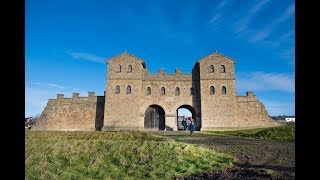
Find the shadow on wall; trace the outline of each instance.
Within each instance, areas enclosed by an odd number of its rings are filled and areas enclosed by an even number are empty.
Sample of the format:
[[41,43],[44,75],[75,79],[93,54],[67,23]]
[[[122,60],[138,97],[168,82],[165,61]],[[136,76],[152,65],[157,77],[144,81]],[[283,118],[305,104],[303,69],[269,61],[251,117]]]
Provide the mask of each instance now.
[[192,70],[192,86],[194,90],[192,97],[192,106],[195,112],[193,113],[192,114],[193,117],[195,121],[195,131],[200,131],[201,127],[202,127],[201,118],[201,111],[200,113],[201,107],[201,102],[200,95],[201,97],[200,80],[200,67],[198,62],[197,61]]
[[165,130],[168,131],[174,131],[172,130],[174,129],[169,126],[165,125]]
[[101,131],[102,128],[104,123],[103,120],[104,122],[104,113],[105,97],[103,96],[97,96],[96,114],[95,121],[95,130],[97,131]]

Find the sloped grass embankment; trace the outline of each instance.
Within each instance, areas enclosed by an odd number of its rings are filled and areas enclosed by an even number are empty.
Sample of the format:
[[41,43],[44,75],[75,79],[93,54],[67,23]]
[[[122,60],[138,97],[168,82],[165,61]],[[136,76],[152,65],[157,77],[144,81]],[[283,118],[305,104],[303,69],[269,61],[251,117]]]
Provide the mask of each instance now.
[[291,125],[287,125],[276,127],[267,128],[253,129],[244,130],[226,131],[208,131],[208,132],[213,134],[230,135],[236,136],[247,137],[258,139],[263,139],[281,141],[290,142],[294,142],[295,140],[295,125],[293,124],[289,124]]
[[80,178],[99,179],[171,179],[177,177],[181,177],[204,172],[221,171],[231,166],[235,159],[229,155],[219,154],[205,148],[195,146],[188,144],[175,142],[167,138],[142,132],[52,132],[28,131],[26,134],[26,157],[25,161],[26,165],[26,179],[82,179]]

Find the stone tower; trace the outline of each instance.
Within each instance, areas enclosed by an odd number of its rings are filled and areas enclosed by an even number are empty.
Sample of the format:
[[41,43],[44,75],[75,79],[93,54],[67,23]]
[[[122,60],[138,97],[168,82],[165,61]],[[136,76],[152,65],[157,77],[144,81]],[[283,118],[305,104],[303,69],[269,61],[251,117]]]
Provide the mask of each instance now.
[[120,126],[124,129],[134,129],[142,126],[137,120],[140,116],[140,109],[142,88],[142,79],[144,72],[145,65],[142,60],[128,53],[124,52],[124,53],[109,59],[105,62],[108,64],[107,73],[107,81],[105,97],[104,125],[106,129],[113,129]]
[[232,59],[218,53],[214,53],[201,59],[197,61],[196,65],[200,72],[200,93],[202,130],[210,129],[216,127],[226,127],[233,126],[236,116],[236,91],[235,72],[234,68],[235,60]]

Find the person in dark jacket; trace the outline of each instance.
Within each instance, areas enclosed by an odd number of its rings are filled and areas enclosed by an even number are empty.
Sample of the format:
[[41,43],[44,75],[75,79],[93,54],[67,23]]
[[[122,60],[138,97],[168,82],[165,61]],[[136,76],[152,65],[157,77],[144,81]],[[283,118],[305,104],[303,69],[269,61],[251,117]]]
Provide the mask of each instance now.
[[194,131],[195,127],[195,122],[193,118],[191,118],[190,129],[190,134],[191,136]]
[[186,129],[186,122],[184,118],[182,121],[183,129],[184,132]]

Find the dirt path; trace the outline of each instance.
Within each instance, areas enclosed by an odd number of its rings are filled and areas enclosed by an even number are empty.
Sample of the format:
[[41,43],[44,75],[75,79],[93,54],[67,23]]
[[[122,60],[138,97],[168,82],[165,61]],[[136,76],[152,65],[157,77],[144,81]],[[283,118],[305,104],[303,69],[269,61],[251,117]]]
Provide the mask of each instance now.
[[237,158],[238,160],[233,168],[229,169],[225,172],[218,174],[208,173],[195,175],[186,179],[295,179],[295,142],[281,142],[266,140],[259,140],[240,137],[230,136],[214,135],[202,132],[195,132],[190,136],[189,132],[175,131],[159,131],[154,133],[171,138],[179,142],[184,142],[207,147],[217,152],[229,154]]

